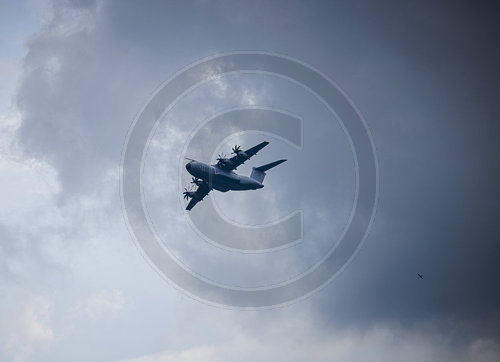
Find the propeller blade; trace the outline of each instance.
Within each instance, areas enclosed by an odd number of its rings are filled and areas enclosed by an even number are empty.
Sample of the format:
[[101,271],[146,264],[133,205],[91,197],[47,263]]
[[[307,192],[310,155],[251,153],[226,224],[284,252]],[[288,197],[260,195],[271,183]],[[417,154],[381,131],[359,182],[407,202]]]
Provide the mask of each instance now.
[[183,198],[187,200],[187,199],[192,198],[194,193],[193,191],[193,187],[192,185],[189,189],[185,187],[184,189],[183,196],[184,194]]
[[197,177],[192,177],[191,185],[192,184],[199,185],[204,182],[203,181],[202,179],[195,178]]

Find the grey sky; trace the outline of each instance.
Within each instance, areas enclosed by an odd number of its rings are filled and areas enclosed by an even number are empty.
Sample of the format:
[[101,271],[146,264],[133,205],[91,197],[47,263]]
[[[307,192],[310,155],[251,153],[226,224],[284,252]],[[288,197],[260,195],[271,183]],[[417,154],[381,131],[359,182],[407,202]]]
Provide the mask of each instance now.
[[[499,169],[498,94],[500,54],[498,48],[498,6],[494,3],[395,1],[308,2],[216,2],[48,1],[2,2],[0,14],[1,129],[0,188],[0,361],[211,361],[215,360],[340,361],[496,361],[500,357],[498,266]],[[119,168],[124,141],[133,120],[155,89],[163,82],[187,65],[210,55],[246,49],[285,54],[312,65],[333,79],[350,97],[365,117],[376,146],[379,170],[379,202],[372,229],[359,253],[338,278],[308,299],[286,307],[262,311],[242,311],[212,307],[187,296],[159,276],[142,257],[125,226],[119,196]],[[183,98],[161,121],[145,161],[145,199],[163,242],[192,270],[218,282],[234,285],[276,284],[307,269],[324,255],[348,218],[354,195],[353,160],[345,134],[319,101],[295,84],[265,75],[233,75],[204,85]],[[298,208],[304,211],[304,241],[291,248],[257,255],[232,253],[210,245],[189,228],[178,195],[188,178],[179,173],[179,158],[195,125],[225,108],[256,105],[284,109],[304,118],[304,143],[302,151],[271,137],[271,144],[240,171],[247,175],[252,167],[283,157],[290,160],[267,174],[265,189],[251,193],[215,194],[216,204],[234,221],[250,224],[269,222]],[[248,147],[263,140],[259,134],[233,136],[221,148],[227,153],[236,141]],[[308,180],[301,178],[304,172],[312,174]]]

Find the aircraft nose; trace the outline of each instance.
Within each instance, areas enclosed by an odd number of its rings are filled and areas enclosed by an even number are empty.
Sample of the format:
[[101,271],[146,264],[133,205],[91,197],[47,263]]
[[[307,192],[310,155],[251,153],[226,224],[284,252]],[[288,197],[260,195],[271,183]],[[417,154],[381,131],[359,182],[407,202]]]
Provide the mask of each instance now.
[[192,166],[190,161],[187,165],[186,163],[186,166],[185,166],[188,171],[190,171],[190,170]]

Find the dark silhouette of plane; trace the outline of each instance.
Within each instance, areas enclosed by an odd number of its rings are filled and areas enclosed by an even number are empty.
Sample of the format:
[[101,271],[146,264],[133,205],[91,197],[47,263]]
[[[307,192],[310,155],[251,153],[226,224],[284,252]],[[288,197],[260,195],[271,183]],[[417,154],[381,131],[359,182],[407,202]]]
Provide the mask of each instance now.
[[417,273],[418,277],[421,279],[423,279],[423,275],[419,273]]
[[213,189],[223,192],[231,190],[240,191],[260,189],[264,187],[263,181],[267,171],[272,168],[286,161],[285,158],[259,167],[254,167],[249,177],[236,174],[234,170],[270,143],[265,141],[243,152],[240,146],[236,145],[232,149],[233,157],[227,158],[223,155],[219,155],[216,164],[210,165],[191,159],[185,166],[187,170],[193,177],[191,183],[199,187],[195,191],[186,189],[183,193],[185,199],[191,199],[185,210],[190,210],[208,194]]

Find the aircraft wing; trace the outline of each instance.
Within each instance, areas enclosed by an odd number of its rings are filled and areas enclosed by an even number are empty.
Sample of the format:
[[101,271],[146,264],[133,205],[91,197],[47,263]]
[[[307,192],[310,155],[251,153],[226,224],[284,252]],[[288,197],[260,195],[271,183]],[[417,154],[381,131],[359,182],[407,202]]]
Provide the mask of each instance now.
[[209,193],[211,189],[209,187],[206,183],[201,183],[203,184],[200,184],[196,191],[194,193],[191,199],[186,208],[186,210],[191,210],[198,202],[202,201],[205,196]]
[[265,141],[253,147],[230,158],[227,163],[224,167],[224,169],[229,171],[234,170],[245,162],[253,156],[259,151],[263,148],[269,144],[269,142]]

